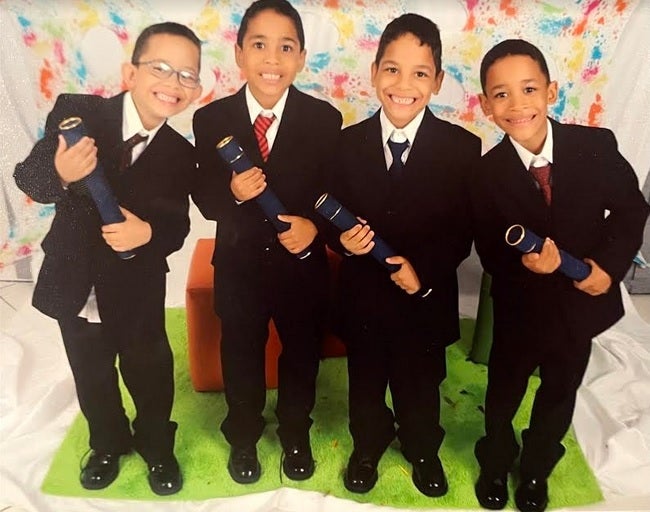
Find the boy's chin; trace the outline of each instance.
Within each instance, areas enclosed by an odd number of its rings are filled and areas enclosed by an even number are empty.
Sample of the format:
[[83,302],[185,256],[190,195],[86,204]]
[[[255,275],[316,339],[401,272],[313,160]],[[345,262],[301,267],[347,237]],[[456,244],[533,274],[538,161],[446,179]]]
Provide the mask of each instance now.
[[421,108],[415,111],[406,112],[398,114],[389,110],[383,104],[382,106],[384,111],[389,121],[397,128],[402,128],[409,124],[422,111],[424,107]]

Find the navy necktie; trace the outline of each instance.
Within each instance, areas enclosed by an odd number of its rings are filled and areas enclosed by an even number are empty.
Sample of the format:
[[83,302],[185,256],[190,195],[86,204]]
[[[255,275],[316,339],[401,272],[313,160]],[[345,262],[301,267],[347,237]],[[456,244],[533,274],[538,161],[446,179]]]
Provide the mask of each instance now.
[[389,139],[388,142],[389,148],[393,157],[393,161],[389,169],[389,173],[396,177],[400,175],[402,170],[403,170],[404,164],[402,161],[402,156],[405,150],[408,148],[409,144],[408,140],[401,142],[395,142]]

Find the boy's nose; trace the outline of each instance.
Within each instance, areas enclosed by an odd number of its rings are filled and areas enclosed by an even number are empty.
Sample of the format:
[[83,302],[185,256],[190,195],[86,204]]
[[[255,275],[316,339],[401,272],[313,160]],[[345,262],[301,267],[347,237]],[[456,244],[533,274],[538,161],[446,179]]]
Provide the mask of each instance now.
[[276,49],[268,48],[265,54],[265,60],[266,62],[275,63],[279,61],[279,55],[280,51]]

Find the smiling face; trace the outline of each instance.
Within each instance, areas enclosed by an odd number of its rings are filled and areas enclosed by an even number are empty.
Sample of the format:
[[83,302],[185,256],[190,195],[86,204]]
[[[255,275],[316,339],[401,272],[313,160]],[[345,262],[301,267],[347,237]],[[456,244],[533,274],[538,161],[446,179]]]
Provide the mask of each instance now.
[[286,90],[293,82],[297,74],[304,66],[306,51],[301,49],[296,28],[291,18],[278,13],[270,9],[259,12],[250,20],[241,46],[235,45],[235,54],[236,62],[248,83],[251,92],[263,108],[270,109],[274,106]]
[[[200,86],[194,89],[185,87],[179,83],[177,74],[173,73],[167,78],[160,78],[153,75],[148,66],[129,63],[124,63],[122,67],[122,77],[127,88],[131,93],[144,128],[149,130],[160,124],[165,119],[181,112],[200,96],[202,90]],[[150,37],[138,62],[146,62],[160,60],[166,62],[175,70],[187,70],[198,76],[200,61],[200,51],[194,43],[182,36],[167,34],[155,34]]]
[[428,105],[431,95],[439,92],[445,72],[437,70],[431,48],[427,45],[421,44],[419,38],[412,34],[406,33],[388,44],[379,63],[373,63],[371,67],[371,79],[377,96],[387,117],[395,127],[402,128],[415,118],[420,111]]
[[538,154],[543,147],[547,132],[547,107],[557,100],[557,82],[549,82],[536,61],[528,55],[507,55],[493,63],[486,72],[485,93],[480,95],[481,106],[484,113],[512,138],[534,154]]

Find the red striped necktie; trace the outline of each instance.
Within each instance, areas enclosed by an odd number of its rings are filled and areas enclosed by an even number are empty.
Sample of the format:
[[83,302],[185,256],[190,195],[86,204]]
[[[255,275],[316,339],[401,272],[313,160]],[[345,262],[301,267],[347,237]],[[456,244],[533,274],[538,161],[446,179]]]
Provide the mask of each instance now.
[[255,120],[254,125],[254,131],[263,160],[266,162],[270,152],[268,141],[266,135],[268,129],[275,119],[274,114],[270,117],[265,116],[260,113]]

